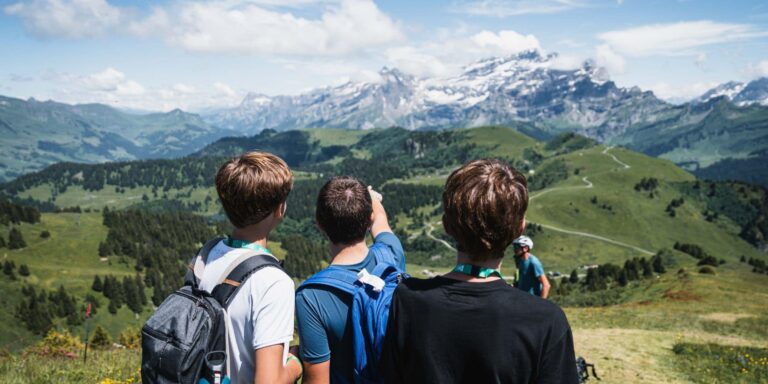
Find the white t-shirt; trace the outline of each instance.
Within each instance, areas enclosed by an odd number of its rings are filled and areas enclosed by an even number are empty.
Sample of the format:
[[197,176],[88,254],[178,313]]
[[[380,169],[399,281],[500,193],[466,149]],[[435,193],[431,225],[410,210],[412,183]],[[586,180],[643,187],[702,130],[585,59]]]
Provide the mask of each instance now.
[[[230,322],[229,335],[230,378],[232,383],[254,383],[255,350],[277,344],[284,344],[283,362],[286,360],[294,329],[294,296],[295,288],[293,280],[278,268],[266,267],[254,272],[239,289],[232,299],[228,308]],[[222,241],[211,250],[199,284],[201,289],[211,292],[230,264],[245,252],[251,253],[251,250],[227,247]]]

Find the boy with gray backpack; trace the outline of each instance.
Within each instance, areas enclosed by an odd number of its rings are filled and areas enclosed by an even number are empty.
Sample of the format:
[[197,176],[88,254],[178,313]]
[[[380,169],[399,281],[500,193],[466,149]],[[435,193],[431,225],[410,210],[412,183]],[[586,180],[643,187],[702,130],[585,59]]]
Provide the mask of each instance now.
[[168,297],[142,328],[142,383],[293,383],[301,377],[302,365],[289,351],[294,329],[294,283],[267,248],[267,237],[285,215],[287,197],[292,187],[292,174],[285,162],[272,154],[261,152],[250,152],[229,161],[220,168],[216,176],[216,189],[225,212],[235,228],[231,236],[210,240],[189,265],[184,287]]

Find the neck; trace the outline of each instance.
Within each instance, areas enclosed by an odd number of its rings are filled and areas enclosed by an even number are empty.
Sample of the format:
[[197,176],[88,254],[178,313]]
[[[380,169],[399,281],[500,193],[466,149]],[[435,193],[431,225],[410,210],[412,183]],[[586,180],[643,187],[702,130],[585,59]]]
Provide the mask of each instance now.
[[[460,251],[457,256],[457,264],[467,264],[474,265],[479,267],[500,270],[502,263],[502,258],[487,259],[480,261],[474,260],[467,254]],[[491,282],[499,279],[499,277],[495,276],[484,278],[480,278],[455,272],[449,272],[443,276],[451,279],[469,282]]]
[[267,248],[267,239],[269,232],[267,229],[266,231],[257,224],[242,228],[236,228],[232,233],[231,237],[235,239],[242,240],[251,243],[255,243],[263,247]]
[[330,247],[330,251],[332,259],[331,264],[344,265],[356,264],[364,260],[367,255],[369,250],[364,240],[353,244],[335,244],[331,243]]

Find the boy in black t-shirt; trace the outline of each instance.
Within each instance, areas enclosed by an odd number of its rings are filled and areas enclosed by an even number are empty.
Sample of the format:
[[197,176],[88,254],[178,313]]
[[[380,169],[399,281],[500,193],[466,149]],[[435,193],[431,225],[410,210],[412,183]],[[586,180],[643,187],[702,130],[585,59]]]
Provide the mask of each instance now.
[[381,363],[387,383],[577,383],[572,333],[564,313],[554,304],[516,289],[506,284],[500,272],[504,250],[524,231],[524,217],[528,203],[527,183],[523,175],[501,160],[483,159],[467,163],[449,176],[443,194],[443,227],[458,243],[457,265],[450,273],[427,280],[407,279],[397,289],[393,299]]

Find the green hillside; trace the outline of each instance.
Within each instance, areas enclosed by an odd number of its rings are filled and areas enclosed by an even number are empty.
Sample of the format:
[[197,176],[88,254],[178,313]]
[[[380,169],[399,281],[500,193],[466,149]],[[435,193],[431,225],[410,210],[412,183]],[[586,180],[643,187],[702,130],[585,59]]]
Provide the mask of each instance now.
[[26,173],[36,171],[55,163],[65,161],[92,163],[111,161],[182,156],[188,154],[225,135],[226,131],[208,125],[200,116],[176,110],[166,113],[135,114],[123,112],[108,106],[99,104],[70,105],[51,101],[24,100],[0,96],[0,133],[3,137],[0,159],[0,180],[9,180]]
[[[742,260],[768,260],[762,250],[766,232],[766,190],[738,183],[703,182],[671,162],[617,147],[607,147],[573,134],[561,135],[545,143],[505,127],[485,127],[476,129],[435,132],[414,132],[394,128],[346,135],[340,130],[266,132],[247,139],[223,139],[196,156],[174,160],[130,162],[99,165],[61,164],[3,185],[0,190],[11,198],[42,202],[83,213],[43,213],[40,222],[18,225],[29,245],[19,250],[0,249],[6,260],[27,264],[32,275],[12,281],[0,275],[6,305],[13,309],[22,298],[23,282],[52,291],[61,285],[81,302],[90,289],[94,275],[135,276],[138,267],[143,275],[154,273],[142,268],[144,255],[116,249],[105,260],[99,257],[101,244],[107,240],[110,228],[103,224],[103,208],[149,212],[183,211],[206,217],[211,231],[225,231],[212,180],[223,159],[245,150],[272,150],[289,160],[297,178],[289,200],[288,217],[279,228],[271,245],[298,281],[325,263],[324,243],[312,220],[317,189],[333,174],[353,174],[381,190],[393,224],[407,251],[409,272],[420,278],[449,270],[456,252],[440,225],[439,193],[447,175],[467,159],[489,156],[505,158],[528,176],[530,185],[529,232],[536,244],[533,252],[544,262],[545,270],[569,275],[574,270],[582,283],[590,272],[582,266],[609,263],[620,266],[634,258],[650,258],[662,248],[667,272],[639,279],[621,287],[609,281],[607,288],[590,291],[579,285],[554,291],[553,299],[564,304],[575,334],[577,353],[596,363],[605,383],[702,381],[691,362],[700,360],[715,347],[697,347],[710,342],[726,348],[751,348],[753,355],[768,348],[765,288],[768,276]],[[101,308],[92,323],[105,325],[114,338],[127,326],[141,324],[151,310],[150,304],[136,317],[125,305],[114,315],[105,310],[110,300],[98,293]],[[0,349],[17,350],[39,340],[16,319],[12,310],[0,316]],[[711,274],[699,272],[701,260],[673,248],[677,245],[696,246],[716,259]],[[0,360],[0,378],[24,365],[25,359]],[[130,374],[116,372],[114,377],[91,372],[89,378],[128,378]],[[514,263],[509,259],[503,267],[504,276],[514,276]],[[136,361],[137,356],[128,350],[120,361]],[[762,376],[744,375],[744,382],[760,382]],[[63,319],[55,319],[56,327],[67,327]],[[51,236],[45,240],[39,235],[47,229]],[[74,333],[82,332],[82,326],[70,327]],[[6,234],[12,224],[0,227]],[[146,287],[148,297],[154,288]]]
[[633,149],[650,155],[668,159],[707,178],[718,180],[741,180],[768,185],[768,178],[763,170],[754,171],[758,168],[751,164],[765,157],[764,153],[768,144],[768,109],[758,105],[739,107],[724,99],[715,99],[703,104],[688,104],[670,109],[665,116],[660,116],[652,123],[638,126],[611,140],[611,143],[628,146]]

